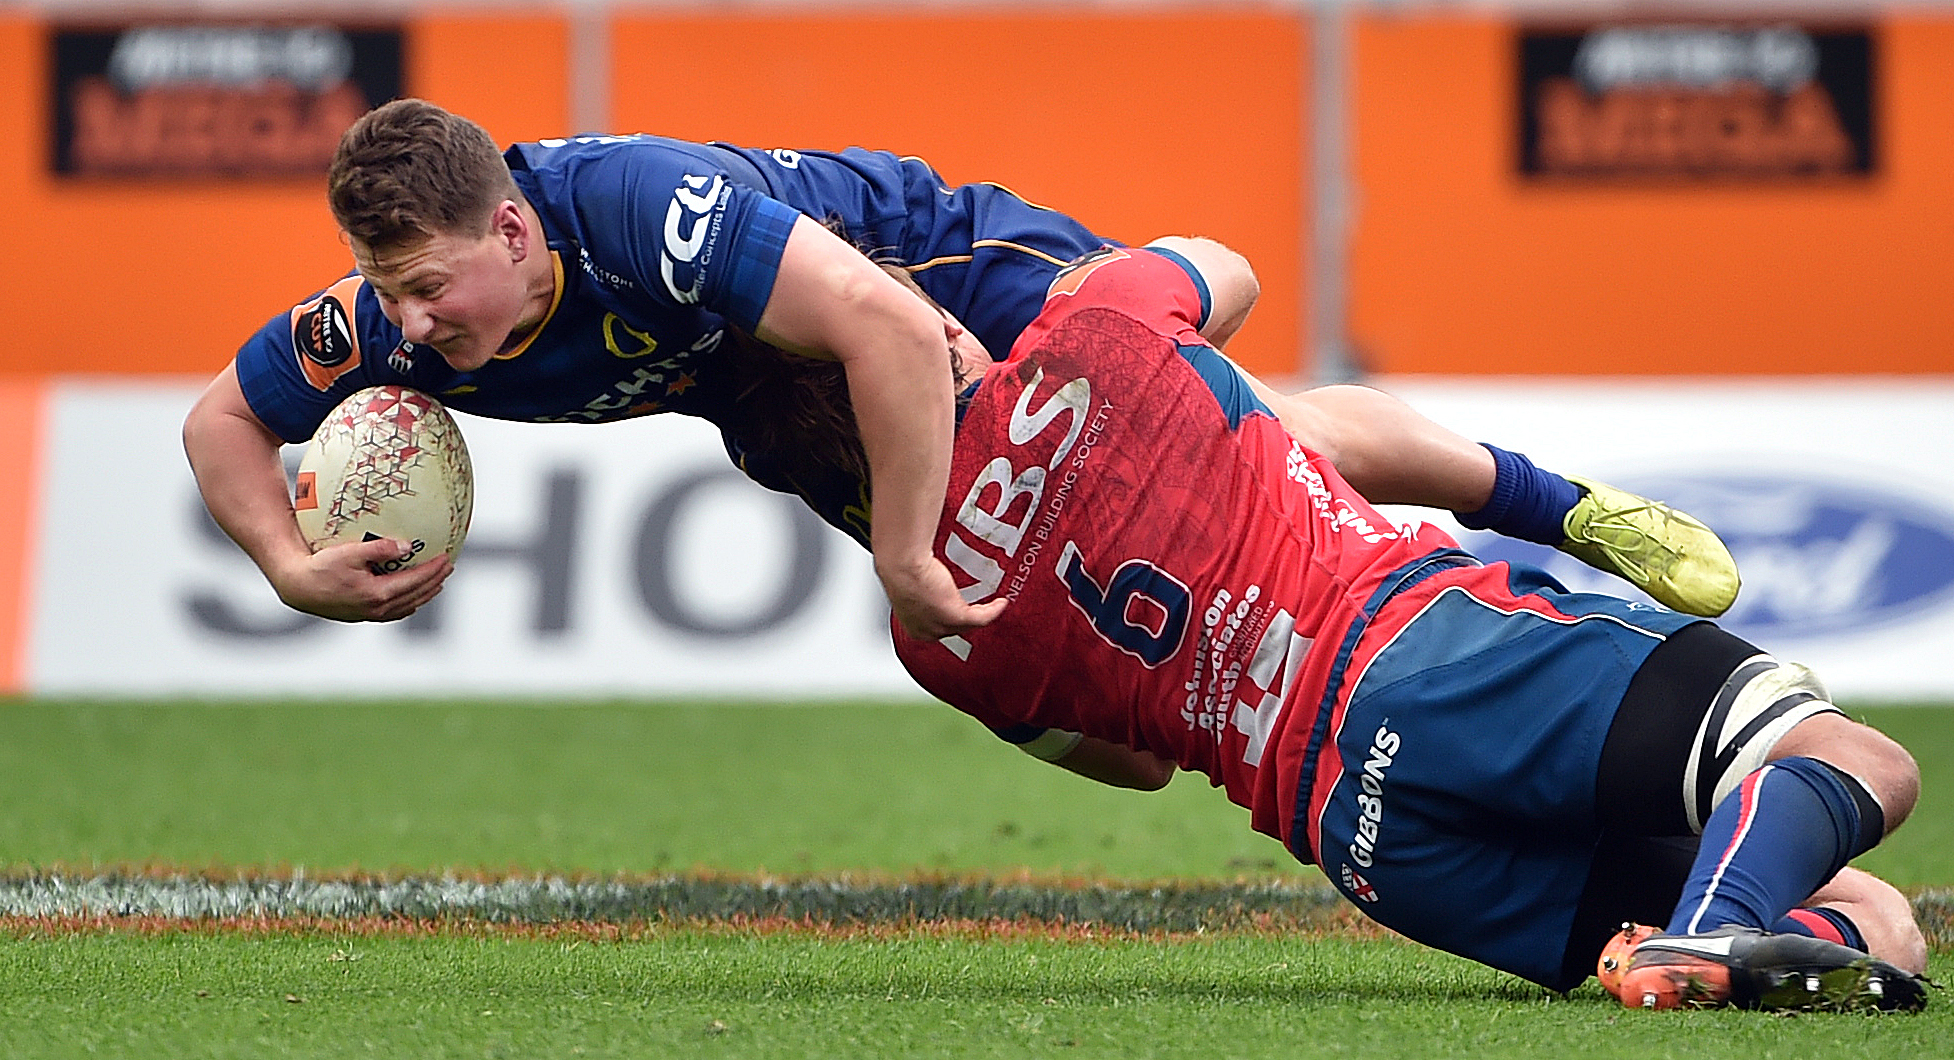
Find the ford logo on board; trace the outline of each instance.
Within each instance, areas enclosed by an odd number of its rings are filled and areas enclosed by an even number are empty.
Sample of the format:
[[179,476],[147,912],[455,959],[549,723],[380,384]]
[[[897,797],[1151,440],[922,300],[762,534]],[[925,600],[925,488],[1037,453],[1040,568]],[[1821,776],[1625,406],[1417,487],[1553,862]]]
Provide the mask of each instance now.
[[[1927,499],[1874,485],[1767,472],[1690,475],[1644,475],[1619,483],[1695,515],[1718,531],[1735,556],[1744,582],[1738,600],[1719,623],[1742,636],[1768,645],[1773,638],[1821,636],[1870,629],[1954,605],[1954,512]],[[1627,583],[1595,571],[1558,551],[1485,533],[1467,533],[1464,545],[1485,559],[1521,562],[1545,568],[1571,589],[1640,597]]]

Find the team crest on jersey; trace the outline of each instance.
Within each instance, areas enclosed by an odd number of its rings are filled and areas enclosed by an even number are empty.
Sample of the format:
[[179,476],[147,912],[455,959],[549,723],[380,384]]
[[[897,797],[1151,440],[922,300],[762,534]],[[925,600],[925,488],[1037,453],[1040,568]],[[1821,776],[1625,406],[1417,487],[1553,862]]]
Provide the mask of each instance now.
[[360,365],[360,354],[354,308],[363,277],[355,275],[340,280],[312,301],[296,306],[291,312],[291,338],[302,370],[309,383],[322,392],[330,389],[335,380]]
[[1124,249],[1110,246],[1103,246],[1071,262],[1058,273],[1047,292],[1047,298],[1076,293],[1090,275],[1100,268],[1112,262],[1130,257]]
[[403,339],[388,355],[388,365],[396,371],[402,374],[410,374],[414,367],[414,355],[417,348],[415,344]]

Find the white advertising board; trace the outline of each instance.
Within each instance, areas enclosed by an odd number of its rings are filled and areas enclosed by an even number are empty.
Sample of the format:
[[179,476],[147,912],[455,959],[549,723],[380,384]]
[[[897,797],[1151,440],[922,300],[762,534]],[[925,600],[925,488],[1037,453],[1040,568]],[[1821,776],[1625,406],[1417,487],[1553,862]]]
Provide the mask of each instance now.
[[[711,428],[669,415],[607,426],[529,426],[461,417],[475,460],[478,488],[474,526],[456,573],[437,603],[402,624],[342,626],[286,610],[248,562],[205,516],[176,439],[196,387],[172,384],[63,382],[54,389],[47,428],[25,680],[29,693],[361,696],[499,694],[558,699],[614,695],[920,696],[890,655],[884,604],[864,552],[789,499],[751,486],[730,467]],[[1415,378],[1379,383],[1462,434],[1524,452],[1545,468],[1593,476],[1671,500],[1711,522],[1730,543],[1744,573],[1745,589],[1725,625],[1770,651],[1815,666],[1841,698],[1954,697],[1954,490],[1954,380],[1729,382],[1686,380],[1566,382]],[[1461,535],[1482,556],[1542,564],[1573,588],[1634,592],[1553,551],[1478,534]],[[1451,522],[1424,510],[1399,509],[1393,515]]]
[[[1590,476],[1672,502],[1713,526],[1730,546],[1744,578],[1739,600],[1720,624],[1776,655],[1813,666],[1839,698],[1954,697],[1954,477],[1954,380],[1841,378],[1777,381],[1680,379],[1574,381],[1409,377],[1377,382],[1433,419],[1470,437],[1526,453],[1539,467]],[[1462,543],[1485,558],[1512,559],[1543,566],[1569,586],[1641,598],[1632,589],[1557,552],[1477,533],[1461,533]]]
[[921,696],[892,658],[884,603],[865,552],[812,516],[798,500],[758,489],[731,468],[715,431],[696,420],[666,415],[604,426],[511,424],[458,415],[477,468],[474,524],[456,571],[435,603],[401,623],[349,625],[310,618],[285,608],[248,560],[206,516],[176,438],[198,387],[69,382],[55,387],[49,412],[26,684],[33,693],[382,695],[507,694],[531,697],[684,694]]

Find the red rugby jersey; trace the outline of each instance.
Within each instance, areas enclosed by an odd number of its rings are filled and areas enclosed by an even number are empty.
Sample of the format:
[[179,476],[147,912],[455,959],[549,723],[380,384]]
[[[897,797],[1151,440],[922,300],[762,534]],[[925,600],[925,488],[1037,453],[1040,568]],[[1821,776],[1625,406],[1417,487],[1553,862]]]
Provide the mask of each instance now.
[[986,377],[959,426],[937,550],[973,602],[1004,595],[1013,601],[993,625],[943,642],[917,641],[896,629],[898,657],[925,689],[1001,732],[1032,726],[1076,731],[1154,753],[1207,776],[1253,814],[1254,828],[1287,841],[1304,750],[1352,623],[1392,573],[1453,542],[1435,527],[1405,532],[1377,513],[1320,457],[1295,442],[1250,391],[1238,371],[1199,337],[1205,291],[1177,260],[1142,250],[1112,250],[1061,275],[1041,315]]

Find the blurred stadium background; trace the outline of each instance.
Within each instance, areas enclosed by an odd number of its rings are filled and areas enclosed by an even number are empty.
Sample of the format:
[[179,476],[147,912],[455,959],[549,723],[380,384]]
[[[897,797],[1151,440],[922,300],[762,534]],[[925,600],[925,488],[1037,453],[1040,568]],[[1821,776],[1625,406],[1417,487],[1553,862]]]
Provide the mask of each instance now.
[[[480,478],[474,532],[448,593],[412,621],[384,628],[337,627],[289,613],[203,514],[175,437],[188,403],[252,330],[340,276],[350,264],[323,203],[321,170],[339,130],[362,109],[397,94],[426,96],[478,120],[503,142],[587,131],[644,131],[763,147],[878,147],[926,157],[951,181],[995,180],[1126,242],[1174,232],[1213,236],[1247,253],[1264,280],[1263,302],[1231,351],[1257,373],[1295,385],[1355,379],[1392,389],[1443,422],[1537,459],[1673,498],[1722,530],[1747,574],[1735,629],[1824,673],[1842,698],[1948,700],[1954,691],[1954,137],[1954,6],[1849,4],[987,3],[358,4],[49,2],[0,4],[0,196],[14,216],[0,316],[0,691],[28,695],[917,695],[887,655],[883,610],[864,557],[794,504],[744,485],[709,432],[671,417],[604,427],[530,427],[464,419]],[[1585,572],[1483,540],[1490,554],[1542,560],[1577,582]]]

